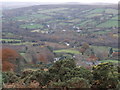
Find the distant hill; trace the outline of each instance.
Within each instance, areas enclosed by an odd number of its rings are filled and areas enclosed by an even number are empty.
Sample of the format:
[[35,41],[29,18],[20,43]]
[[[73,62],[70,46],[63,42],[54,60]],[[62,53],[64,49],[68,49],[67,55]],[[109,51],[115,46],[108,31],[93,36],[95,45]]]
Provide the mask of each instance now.
[[[78,4],[75,2],[73,3],[73,5],[59,4],[47,3],[43,5],[36,5],[38,4],[29,7],[22,7],[26,4],[22,5],[21,3],[22,8],[3,10],[3,22],[2,29],[4,41],[6,43],[11,41],[17,44],[17,45],[22,45],[27,43],[20,43],[18,44],[12,39],[16,39],[18,43],[19,42],[24,38],[25,41],[28,40],[32,43],[37,40],[40,41],[47,41],[56,43],[60,43],[62,41],[63,44],[66,44],[66,42],[72,42],[70,47],[73,47],[74,43],[76,43],[77,46],[81,44],[77,43],[76,42],[88,41],[92,44],[99,45],[107,45],[116,47],[117,44],[114,44],[119,40],[115,39],[119,36],[117,35],[118,25],[118,8],[117,4],[115,5],[90,5]],[[109,37],[105,37],[111,33]],[[16,5],[18,4],[14,4],[12,5]],[[28,5],[33,5],[31,4],[30,4]]]
[[2,8],[5,9],[10,9],[19,8],[32,6],[37,5],[45,5],[52,4],[56,4],[58,3],[53,3],[49,2],[45,3],[37,2],[2,2]]
[[18,8],[31,6],[36,4],[37,3],[29,2],[2,2],[2,8],[5,9],[11,9]]
[[[13,9],[17,8],[26,7],[37,5],[44,5],[57,4],[62,4],[73,5],[77,4],[76,5],[80,4],[81,5],[86,3],[75,2],[68,2],[64,3],[50,2],[45,3],[39,2],[2,2],[2,8],[5,9]],[[87,3],[89,5],[112,5],[109,3]],[[1,1],[0,4],[1,6]]]

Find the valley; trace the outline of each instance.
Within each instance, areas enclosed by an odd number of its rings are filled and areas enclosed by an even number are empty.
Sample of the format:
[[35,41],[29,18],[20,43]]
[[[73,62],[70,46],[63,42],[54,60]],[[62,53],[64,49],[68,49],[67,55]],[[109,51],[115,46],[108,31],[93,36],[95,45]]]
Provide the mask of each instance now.
[[[27,69],[30,76],[31,71],[33,76],[31,79],[36,75],[34,80],[36,80],[37,74],[33,74],[34,72],[40,75],[45,74],[47,78],[47,76],[55,74],[55,80],[50,79],[51,82],[44,81],[48,84],[41,83],[41,87],[50,87],[55,87],[56,84],[57,83],[64,86],[64,84],[70,82],[68,77],[74,73],[71,72],[77,73],[79,77],[79,72],[73,70],[78,70],[78,68],[83,72],[80,77],[85,78],[82,75],[85,73],[91,73],[86,70],[92,70],[96,65],[95,70],[99,70],[97,66],[103,68],[104,66],[108,68],[110,62],[117,68],[119,62],[120,52],[118,44],[119,34],[118,28],[119,30],[119,18],[118,9],[117,5],[97,5],[69,4],[55,4],[53,5],[37,5],[26,7],[7,9],[3,10],[3,12],[0,16],[2,16],[2,37],[0,40],[2,44],[2,56],[3,72],[12,71],[19,74],[24,71],[23,78]],[[97,81],[90,82],[88,83],[94,87],[93,82],[96,83]],[[57,72],[56,67],[58,70],[60,75],[54,72]],[[85,79],[91,79],[86,76]],[[38,81],[40,85],[40,81],[41,80],[42,83],[42,79],[41,79]],[[52,81],[57,82],[52,84],[51,83]],[[66,76],[61,77],[64,73]],[[52,85],[53,86],[49,86],[49,82]],[[30,80],[26,77],[25,77],[28,81]],[[66,81],[63,81],[65,77]],[[74,60],[70,62],[69,60]],[[75,65],[72,63],[73,61],[75,64]],[[79,67],[84,67],[80,69]],[[39,69],[42,70],[43,71],[39,71]],[[94,76],[95,73],[91,75]],[[69,75],[67,72],[68,69]],[[98,72],[94,71],[92,72]]]

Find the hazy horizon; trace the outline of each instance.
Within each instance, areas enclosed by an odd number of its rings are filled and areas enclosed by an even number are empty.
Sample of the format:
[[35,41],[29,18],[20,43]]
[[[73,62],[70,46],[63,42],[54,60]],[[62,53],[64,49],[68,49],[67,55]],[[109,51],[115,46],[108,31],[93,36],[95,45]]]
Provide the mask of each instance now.
[[56,0],[58,1],[52,0],[54,1],[49,0],[45,0],[41,1],[42,0],[35,0],[37,1],[33,0],[23,0],[25,1],[17,0],[7,0],[3,1],[0,1],[0,2],[4,2],[2,3],[7,2],[5,3],[10,2],[24,2],[22,3],[29,2],[33,2],[38,3],[36,2],[41,3],[69,3],[69,2],[73,3],[71,2],[75,3],[73,2],[78,3],[90,4],[93,3],[113,3],[114,4],[119,2],[119,0],[99,0],[95,1],[97,0],[91,0],[87,1],[83,0],[85,1],[81,0]]

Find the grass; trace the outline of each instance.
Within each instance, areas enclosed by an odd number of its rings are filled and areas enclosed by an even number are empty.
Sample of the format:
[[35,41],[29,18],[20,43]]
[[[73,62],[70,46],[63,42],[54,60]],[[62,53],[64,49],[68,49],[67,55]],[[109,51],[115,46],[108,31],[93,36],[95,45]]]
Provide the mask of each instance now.
[[12,43],[9,45],[27,45],[24,43]]
[[82,11],[83,13],[91,11],[91,9],[87,10],[84,10]]
[[31,45],[36,43],[29,42],[25,42],[23,43],[11,43],[11,45]]
[[76,54],[80,54],[80,52],[76,50],[66,49],[62,49],[64,50],[56,50],[53,52],[58,53],[67,53]]
[[32,29],[36,29],[43,28],[43,25],[39,24],[26,24],[24,25],[20,25],[21,28],[25,28]]
[[104,30],[106,31],[97,31],[92,33],[99,34],[105,34],[112,31],[108,30]]
[[116,60],[102,60],[101,63],[107,62],[118,63],[120,61]]
[[120,35],[118,34],[113,34],[113,38],[114,37],[118,38]]
[[107,9],[106,8],[105,13],[112,14],[117,14],[118,12],[118,10],[114,9]]
[[91,14],[86,16],[89,18],[90,18],[98,16],[102,16],[102,14]]
[[[54,12],[50,12],[45,14],[49,15],[53,16],[51,15],[56,15],[56,13]],[[39,11],[38,12],[39,14]]]
[[[13,45],[31,45],[36,43],[28,42],[22,42],[24,43],[21,42],[19,43],[8,43],[6,44]],[[5,40],[6,42],[9,41],[22,41],[20,40],[16,40],[12,39],[14,40],[10,39],[2,39],[0,40]]]
[[0,39],[0,40],[4,41],[2,40],[7,41],[20,41],[22,40],[12,39]]
[[40,30],[33,30],[30,32],[40,32]]
[[20,55],[28,62],[32,60],[28,59],[32,57],[26,57],[26,54],[25,56],[26,53],[20,53]]
[[92,20],[88,19],[90,20],[86,20],[76,25],[77,26],[85,26],[89,27],[87,26],[88,24],[91,28],[91,26],[96,26],[97,25],[97,21]]
[[24,53],[20,53],[20,55],[24,56],[26,54]]
[[45,23],[51,24],[49,23],[54,23],[61,22],[63,20],[59,20],[55,19],[57,20],[50,20]]
[[[54,50],[55,53],[67,53],[76,54],[80,54],[80,52],[76,50],[72,49],[63,49],[61,50]],[[112,47],[104,46],[89,46],[95,50],[105,51],[109,51],[110,50],[108,49]],[[118,48],[113,48],[113,50],[118,50]],[[79,46],[79,48],[80,48],[80,47]]]
[[84,21],[79,24],[76,25],[78,26],[82,26],[87,24],[93,20],[86,20]]
[[119,19],[120,21],[120,15],[118,15],[113,17],[112,16],[111,20],[118,20]]
[[40,19],[38,18],[43,19],[47,19],[52,17],[42,14],[32,14],[34,15],[29,16],[34,19],[35,18],[36,19]]
[[62,26],[69,25],[74,25],[70,23],[66,23],[62,22],[63,23],[59,23],[59,25],[64,25]]
[[101,12],[105,11],[105,9],[99,8],[97,9],[95,9],[89,12],[90,13],[103,13]]
[[15,34],[11,33],[6,33],[6,36],[13,36]]
[[82,20],[78,19],[71,19],[73,20],[68,20],[68,22],[74,22],[72,23],[76,22],[80,22]]
[[118,21],[116,20],[109,20],[96,26],[97,27],[102,27],[106,28],[111,27],[118,27]]
[[[94,48],[94,50],[107,51],[112,47],[104,46],[91,46],[89,47]],[[118,50],[118,48],[113,48],[113,50]]]
[[116,17],[112,17],[111,20],[118,20],[118,16],[114,16]]
[[47,19],[52,17],[42,14],[31,14],[33,15],[28,15],[20,16],[13,18],[13,20],[17,20],[20,21],[18,20],[24,21],[28,21],[34,19],[32,20],[37,19]]
[[15,20],[23,20],[24,21],[29,19],[29,16],[19,16],[12,19]]

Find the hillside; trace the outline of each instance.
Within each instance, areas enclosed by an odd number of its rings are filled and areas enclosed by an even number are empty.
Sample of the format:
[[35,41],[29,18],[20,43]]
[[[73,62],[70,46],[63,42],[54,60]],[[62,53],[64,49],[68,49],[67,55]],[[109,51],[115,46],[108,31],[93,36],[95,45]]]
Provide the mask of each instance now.
[[[3,25],[3,38],[13,38],[17,36],[18,39],[22,39],[20,38],[27,40],[30,38],[30,42],[32,40],[43,41],[47,41],[48,38],[52,43],[56,38],[57,43],[61,41],[61,39],[63,40],[67,39],[71,40],[74,39],[78,41],[77,38],[83,36],[81,41],[87,38],[87,39],[91,38],[95,42],[90,42],[88,41],[90,40],[86,41],[92,44],[98,45],[97,43],[101,44],[101,45],[107,45],[105,44],[103,43],[104,41],[105,40],[98,42],[95,40],[94,39],[94,37],[98,38],[102,36],[102,38],[108,39],[105,35],[110,33],[114,34],[113,37],[117,34],[118,20],[117,21],[118,16],[117,7],[114,5],[101,5],[103,6],[93,5],[37,5],[35,6],[29,7],[16,9],[8,10],[3,10],[3,15],[2,19]],[[106,44],[114,47],[117,47],[113,45],[112,46],[112,42],[109,42],[109,44],[108,43]],[[117,43],[117,41],[112,39],[113,43]],[[90,37],[88,38],[86,37],[87,34]],[[38,38],[41,37],[43,38]],[[63,36],[64,34],[64,38]]]
[[0,40],[2,43],[2,57],[3,66],[2,64],[3,82],[4,82],[3,87],[6,88],[50,88],[100,88],[119,88],[120,81],[118,79],[119,74],[116,69],[119,69],[119,64],[118,66],[120,55],[120,51],[118,47],[119,41],[118,43],[119,35],[118,27],[119,19],[118,9],[117,5],[107,4],[98,5],[96,4],[87,5],[74,2],[75,3],[54,4],[40,5],[36,5],[25,7],[12,7],[7,7],[7,9],[3,9],[3,11],[0,15],[2,18],[1,23],[2,21],[2,37]]

